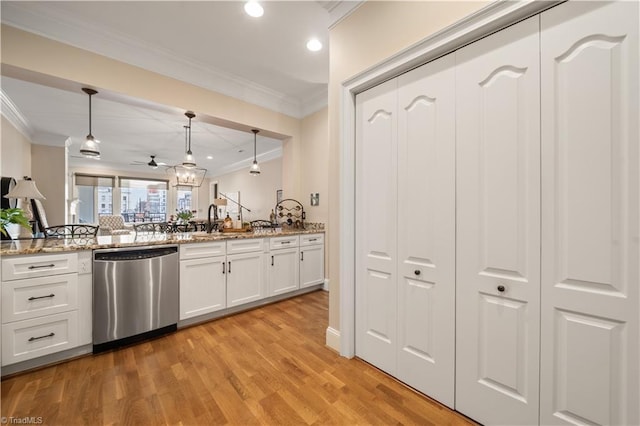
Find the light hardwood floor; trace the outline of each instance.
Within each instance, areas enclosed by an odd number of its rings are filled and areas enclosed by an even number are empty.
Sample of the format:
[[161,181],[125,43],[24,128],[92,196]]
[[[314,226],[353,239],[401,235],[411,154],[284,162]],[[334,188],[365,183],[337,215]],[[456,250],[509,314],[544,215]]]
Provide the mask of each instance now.
[[454,425],[472,424],[468,419],[415,392],[364,362],[356,359],[344,359],[324,345],[328,314],[328,294],[321,290],[303,296],[182,330],[167,336],[103,354],[86,357],[3,380],[1,415],[17,417],[40,416],[46,425],[107,424],[143,425],[158,424],[210,425],[219,424],[245,425],[252,424],[282,425],[293,424],[358,424],[389,425],[393,424]]

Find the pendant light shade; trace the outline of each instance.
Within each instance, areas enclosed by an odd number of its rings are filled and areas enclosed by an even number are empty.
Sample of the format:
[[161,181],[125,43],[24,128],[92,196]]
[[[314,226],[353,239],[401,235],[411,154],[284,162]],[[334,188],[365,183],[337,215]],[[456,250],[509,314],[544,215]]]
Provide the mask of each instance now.
[[99,141],[92,135],[92,102],[91,97],[99,92],[89,88],[82,88],[82,91],[89,95],[89,133],[86,138],[80,149],[81,154],[86,157],[99,159],[100,153],[98,145]]
[[187,148],[184,159],[182,163],[182,166],[189,169],[196,167],[196,163],[193,156],[191,149],[191,121],[195,116],[194,112],[188,111],[184,114],[189,118],[189,125],[184,127],[186,128],[185,136],[186,140]]
[[260,131],[257,129],[251,129],[254,134],[254,159],[251,167],[249,173],[253,176],[257,176],[261,173],[260,170],[256,157],[256,145],[257,133]]

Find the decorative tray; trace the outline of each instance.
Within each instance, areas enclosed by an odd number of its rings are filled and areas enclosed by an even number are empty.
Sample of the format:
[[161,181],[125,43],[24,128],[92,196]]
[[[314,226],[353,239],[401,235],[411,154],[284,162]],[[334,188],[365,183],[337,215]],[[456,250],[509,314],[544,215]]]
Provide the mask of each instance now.
[[253,228],[249,227],[244,227],[246,228],[235,229],[237,228],[223,228],[222,231],[224,233],[234,233],[251,232]]

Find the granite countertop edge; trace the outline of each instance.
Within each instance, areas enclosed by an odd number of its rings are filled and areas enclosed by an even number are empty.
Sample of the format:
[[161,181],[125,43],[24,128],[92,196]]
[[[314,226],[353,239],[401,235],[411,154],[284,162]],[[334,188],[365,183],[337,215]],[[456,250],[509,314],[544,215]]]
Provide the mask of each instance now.
[[53,238],[26,240],[4,241],[0,242],[0,256],[6,256],[32,254],[69,252],[102,249],[107,249],[142,246],[159,245],[201,243],[215,241],[254,238],[269,238],[298,235],[325,233],[324,229],[311,229],[309,230],[285,230],[281,232],[265,233],[248,232],[244,233],[215,233],[207,234],[202,232],[157,234],[138,234],[132,233],[125,235],[104,236],[82,239],[61,239]]

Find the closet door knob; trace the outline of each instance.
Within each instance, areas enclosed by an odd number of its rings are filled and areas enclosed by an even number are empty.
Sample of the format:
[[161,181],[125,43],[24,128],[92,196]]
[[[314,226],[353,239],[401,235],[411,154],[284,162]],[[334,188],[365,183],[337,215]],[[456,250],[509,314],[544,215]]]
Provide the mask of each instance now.
[[414,273],[417,277],[418,276],[421,274],[421,271],[419,270],[415,270]]
[[502,291],[503,293],[506,289],[504,285],[499,285],[497,288],[498,291],[502,293]]

